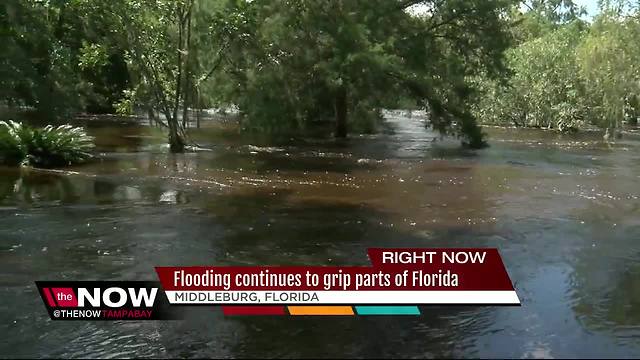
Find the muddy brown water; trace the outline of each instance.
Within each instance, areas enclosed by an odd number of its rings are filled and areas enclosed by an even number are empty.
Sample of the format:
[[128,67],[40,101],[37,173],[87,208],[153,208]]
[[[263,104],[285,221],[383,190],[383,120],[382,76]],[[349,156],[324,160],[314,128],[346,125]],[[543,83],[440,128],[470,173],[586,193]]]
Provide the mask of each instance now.
[[[273,140],[240,134],[216,125],[195,132],[194,139],[210,150],[173,156],[166,153],[161,134],[152,128],[110,121],[87,123],[101,154],[101,160],[57,173],[22,173],[2,167],[0,174],[0,357],[388,357],[640,357],[640,141],[632,135],[606,145],[595,132],[566,136],[540,130],[487,129],[492,146],[479,152],[463,151],[451,140],[431,142],[436,135],[425,129],[419,117],[389,112],[386,130],[375,136],[354,136],[346,141],[289,138]],[[187,311],[185,320],[169,322],[50,322],[33,282],[37,280],[155,280],[154,265],[336,265],[367,264],[366,248],[373,247],[498,247],[522,302],[522,307],[421,307],[421,317],[224,317],[219,309],[198,307]]]

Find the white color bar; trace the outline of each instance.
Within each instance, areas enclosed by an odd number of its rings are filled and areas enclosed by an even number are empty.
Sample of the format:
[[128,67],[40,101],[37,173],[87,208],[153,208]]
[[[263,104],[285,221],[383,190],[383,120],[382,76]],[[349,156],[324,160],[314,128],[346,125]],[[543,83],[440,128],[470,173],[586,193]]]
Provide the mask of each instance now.
[[515,291],[465,291],[458,290],[454,291],[166,291],[169,302],[173,304],[251,305],[257,304],[264,305],[331,305],[335,304],[346,305],[355,305],[374,304],[378,305],[393,304],[421,305],[434,304],[482,304],[505,305],[519,305],[520,301]]

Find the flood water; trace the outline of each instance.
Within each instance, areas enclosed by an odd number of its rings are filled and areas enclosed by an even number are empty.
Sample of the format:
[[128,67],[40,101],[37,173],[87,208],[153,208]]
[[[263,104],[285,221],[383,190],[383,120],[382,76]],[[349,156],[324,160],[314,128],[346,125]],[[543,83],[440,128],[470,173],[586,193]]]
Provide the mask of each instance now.
[[[560,135],[540,130],[487,129],[492,147],[476,152],[460,150],[452,140],[431,142],[436,135],[424,128],[421,117],[388,112],[387,128],[378,135],[353,137],[346,141],[310,139],[267,139],[239,134],[222,126],[209,126],[193,135],[199,145],[211,150],[177,155],[166,154],[161,133],[149,127],[113,122],[88,123],[101,153],[100,161],[51,174],[0,169],[0,357],[341,357],[640,357],[640,137],[629,136],[606,145],[599,134]],[[422,317],[224,317],[218,307],[189,308],[184,321],[150,322],[51,322],[33,281],[38,280],[156,280],[154,266],[185,265],[365,265],[368,247],[498,247],[522,303],[522,307],[421,307]]]

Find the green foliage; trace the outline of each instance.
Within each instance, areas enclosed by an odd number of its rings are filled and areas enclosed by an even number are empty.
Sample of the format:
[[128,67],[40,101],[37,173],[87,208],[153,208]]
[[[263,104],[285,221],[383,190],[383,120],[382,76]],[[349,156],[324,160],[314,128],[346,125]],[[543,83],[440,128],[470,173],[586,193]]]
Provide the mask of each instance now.
[[224,101],[237,104],[246,117],[246,127],[259,129],[300,128],[336,117],[337,107],[345,101],[351,129],[373,130],[371,124],[363,127],[357,122],[376,113],[393,98],[411,99],[430,111],[431,123],[438,130],[459,135],[475,146],[484,142],[469,139],[481,135],[468,108],[471,88],[466,76],[483,70],[494,75],[501,69],[502,52],[508,47],[507,23],[503,15],[513,2],[499,0],[447,1],[421,1],[428,12],[416,15],[405,9],[416,2],[400,2],[384,0],[320,1],[229,1],[218,16],[218,22],[240,34],[234,37],[228,49],[224,72],[217,80],[225,92]]
[[65,125],[54,127],[50,125],[43,128],[34,128],[12,121],[0,121],[0,163],[11,165],[25,165],[41,167],[52,167],[84,162],[92,157],[91,153],[94,147],[93,138],[87,135],[82,128]]
[[[102,59],[104,52],[122,52],[124,61],[131,80],[127,89],[121,92],[121,97],[115,103],[115,110],[120,113],[128,113],[139,107],[154,115],[156,111],[164,116],[165,122],[158,121],[169,129],[169,143],[172,151],[182,151],[186,143],[186,133],[184,129],[188,124],[188,109],[211,104],[214,97],[203,84],[213,75],[221,60],[224,38],[228,33],[219,28],[210,14],[218,8],[218,0],[117,0],[106,2],[77,0],[90,22],[100,23],[106,31],[89,46],[85,46],[86,63],[95,63],[94,59]],[[183,117],[179,122],[180,111]]]
[[581,16],[586,14],[585,9],[577,5],[575,0],[525,0],[521,2],[528,11],[526,18],[535,19],[531,24],[537,27],[535,24],[554,27],[556,25],[575,21]]
[[302,131],[332,123],[336,136],[345,136],[347,130],[367,133],[377,131],[382,107],[424,108],[428,113],[430,126],[443,133],[458,136],[466,146],[481,147],[487,144],[478,122],[570,130],[592,123],[602,127],[620,127],[623,120],[634,123],[640,114],[640,24],[637,7],[630,7],[625,0],[600,1],[602,12],[591,24],[581,19],[585,12],[572,0],[270,0],[178,0],[48,1],[6,0],[0,7],[0,30],[3,37],[3,50],[0,55],[0,102],[34,107],[42,115],[64,116],[78,111],[132,113],[142,108],[168,129],[171,151],[182,151],[186,143],[189,108],[235,105],[242,111],[244,128],[265,132]]
[[632,121],[637,121],[638,109],[637,99],[640,95],[640,49],[638,45],[640,41],[640,19],[624,15],[611,9],[606,10],[596,19],[585,41],[579,46],[577,54],[580,65],[580,74],[586,85],[586,93],[593,123],[605,128],[620,128],[626,114]]
[[351,127],[354,132],[365,134],[376,134],[380,128],[383,121],[383,116],[380,109],[369,106],[365,103],[359,103],[353,111],[351,119]]
[[563,131],[576,129],[592,124],[605,128],[619,128],[624,118],[631,122],[637,121],[639,112],[638,101],[640,94],[640,51],[636,44],[640,43],[640,20],[617,7],[603,2],[602,13],[595,18],[592,25],[581,20],[547,15],[543,12],[532,10],[524,14],[517,14],[520,44],[506,52],[510,75],[497,81],[481,76],[474,79],[481,90],[478,94],[474,112],[484,123],[507,125],[544,127]]
[[11,121],[7,122],[2,121],[0,124],[0,159],[0,163],[5,163],[14,165],[20,163],[26,159],[28,153],[26,144],[30,141],[32,135],[29,129],[22,126],[22,124]]
[[587,109],[584,103],[584,86],[581,78],[577,76],[579,69],[575,55],[575,47],[584,35],[582,22],[575,21],[535,39],[523,43],[507,52],[508,65],[513,75],[508,79],[506,84],[493,81],[481,82],[485,92],[479,100],[476,110],[483,122],[498,124],[514,124],[518,126],[535,126],[562,130],[577,127],[585,118]]
[[127,69],[122,67],[121,57],[118,52],[106,53],[94,42],[103,31],[103,24],[89,22],[81,1],[44,1],[6,0],[0,7],[0,30],[2,34],[3,50],[0,54],[0,100],[11,105],[31,106],[44,118],[65,117],[83,109],[112,111],[111,105],[127,85]]

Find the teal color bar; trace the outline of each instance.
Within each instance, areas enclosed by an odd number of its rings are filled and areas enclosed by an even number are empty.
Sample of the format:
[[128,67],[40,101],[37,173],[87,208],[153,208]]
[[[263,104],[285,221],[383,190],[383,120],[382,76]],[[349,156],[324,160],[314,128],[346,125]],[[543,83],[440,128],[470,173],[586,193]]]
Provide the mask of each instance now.
[[416,306],[355,306],[356,312],[359,315],[420,315],[420,309]]

